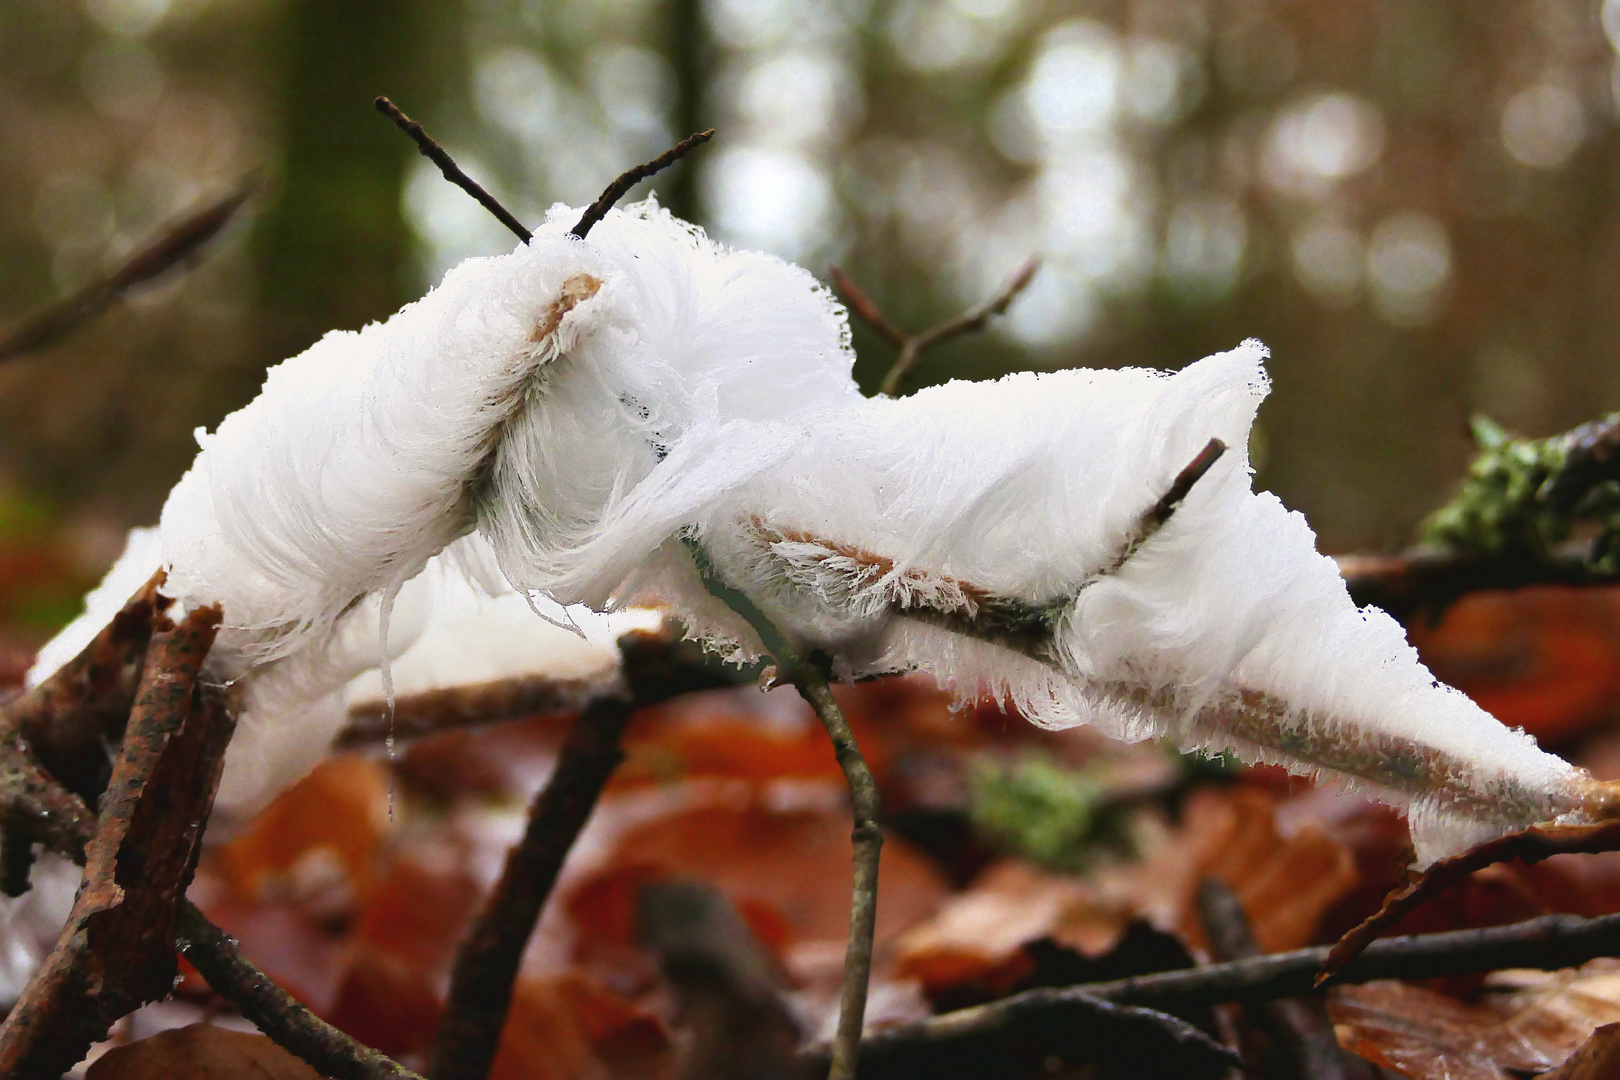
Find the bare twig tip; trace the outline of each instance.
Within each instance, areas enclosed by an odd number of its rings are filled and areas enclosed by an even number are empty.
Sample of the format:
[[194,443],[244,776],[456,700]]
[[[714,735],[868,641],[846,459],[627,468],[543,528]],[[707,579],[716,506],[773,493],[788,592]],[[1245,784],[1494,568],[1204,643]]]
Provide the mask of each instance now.
[[587,208],[571,231],[572,235],[582,239],[634,185],[666,169],[698,147],[712,139],[716,132],[712,128],[690,135],[656,158],[626,171],[609,184],[597,201]]
[[435,164],[446,179],[468,193],[508,229],[526,244],[532,239],[532,233],[493,196],[460,168],[449,153],[426,133],[421,124],[413,120],[386,96],[380,94],[374,101],[375,108],[392,120],[397,127],[414,141],[420,153]]

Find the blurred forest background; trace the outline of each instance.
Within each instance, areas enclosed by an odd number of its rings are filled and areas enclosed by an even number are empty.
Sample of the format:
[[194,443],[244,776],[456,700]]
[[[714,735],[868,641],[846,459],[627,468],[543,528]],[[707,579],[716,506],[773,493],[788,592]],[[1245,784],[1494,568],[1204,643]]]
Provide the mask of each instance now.
[[[1398,546],[1458,479],[1469,453],[1464,418],[1481,410],[1522,434],[1547,434],[1620,406],[1620,3],[1615,0],[1099,0],[351,0],[7,0],[0,20],[0,329],[103,272],[172,217],[258,178],[252,209],[199,268],[149,289],[48,352],[0,368],[0,578],[49,563],[72,587],[13,597],[0,619],[46,626],[76,609],[77,587],[111,560],[127,524],[149,522],[194,451],[191,431],[249,400],[266,368],[324,333],[387,316],[464,256],[507,250],[511,236],[427,164],[370,103],[390,94],[526,221],[538,222],[552,202],[585,203],[615,174],[701,126],[719,128],[715,144],[655,183],[661,200],[728,241],[778,252],[820,273],[837,261],[900,322],[920,328],[992,293],[1029,253],[1044,256],[1042,272],[988,336],[960,340],[927,359],[914,383],[1074,365],[1176,367],[1254,335],[1270,344],[1275,388],[1255,440],[1260,483],[1309,516],[1330,551]],[[873,385],[892,359],[885,345],[857,326],[860,379]]]

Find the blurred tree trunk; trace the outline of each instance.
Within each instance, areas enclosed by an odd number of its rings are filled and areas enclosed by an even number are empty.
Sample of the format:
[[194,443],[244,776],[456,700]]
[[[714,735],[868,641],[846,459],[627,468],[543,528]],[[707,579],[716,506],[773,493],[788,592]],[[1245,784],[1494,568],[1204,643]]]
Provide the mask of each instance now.
[[[675,99],[670,112],[674,138],[679,139],[710,126],[712,119],[705,101],[705,73],[712,67],[713,51],[699,0],[666,0],[666,52],[675,76]],[[702,222],[696,182],[696,163],[688,161],[677,165],[656,183],[661,202],[677,216],[692,222]]]
[[413,115],[424,116],[459,63],[459,5],[417,0],[352,0],[337,5],[322,0],[285,0],[277,42],[282,142],[282,168],[274,202],[259,222],[254,252],[259,280],[265,361],[271,364],[304,348],[329,328],[355,328],[388,315],[408,299],[410,242],[402,207],[402,187],[415,152],[411,142],[373,109],[374,98],[386,93]]

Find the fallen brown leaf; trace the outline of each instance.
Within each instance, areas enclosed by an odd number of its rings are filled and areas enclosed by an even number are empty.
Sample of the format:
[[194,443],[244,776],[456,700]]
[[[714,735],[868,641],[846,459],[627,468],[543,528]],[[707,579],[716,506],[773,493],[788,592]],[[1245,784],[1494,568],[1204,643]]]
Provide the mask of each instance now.
[[1609,1080],[1620,1075],[1620,1022],[1600,1026],[1582,1047],[1567,1059],[1554,1073],[1544,1074],[1544,1080]]
[[86,1080],[319,1080],[320,1073],[264,1036],[234,1031],[207,1024],[195,1024],[167,1031],[106,1052],[87,1069]]
[[1343,1047],[1415,1080],[1505,1080],[1513,1074],[1538,1073],[1558,1067],[1601,1026],[1620,1021],[1620,960],[1595,960],[1579,968],[1554,973],[1500,972],[1490,980],[1496,986],[1518,982],[1519,988],[1485,994],[1478,1003],[1466,1003],[1426,988],[1393,980],[1336,988],[1329,995],[1329,1011]]

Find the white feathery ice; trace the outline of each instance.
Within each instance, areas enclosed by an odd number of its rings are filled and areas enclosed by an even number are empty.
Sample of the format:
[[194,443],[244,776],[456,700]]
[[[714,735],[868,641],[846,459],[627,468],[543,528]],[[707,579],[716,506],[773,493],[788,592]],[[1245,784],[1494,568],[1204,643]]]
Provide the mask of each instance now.
[[[578,212],[557,207],[527,247],[460,265],[426,298],[358,333],[335,333],[272,371],[260,396],[209,434],[135,561],[164,566],[181,605],[223,604],[225,623],[209,674],[246,683],[242,728],[228,755],[220,807],[247,814],[315,763],[343,721],[350,680],[403,650],[457,590],[503,590],[596,609],[657,600],[701,640],[737,660],[760,654],[754,631],[706,590],[687,545],[700,542],[717,577],[745,593],[801,643],[831,651],[845,675],[926,670],[965,699],[992,694],[1048,727],[1091,723],[1122,739],[1153,737],[1347,782],[1409,809],[1422,861],[1511,827],[1579,813],[1590,779],[1433,679],[1388,615],[1357,609],[1302,518],[1250,487],[1247,435],[1267,385],[1263,348],[1253,341],[1175,372],[1077,370],[934,387],[901,400],[861,398],[853,382],[845,312],[807,273],[772,257],[720,246],[650,203],[611,212],[583,242],[565,234]],[[1144,531],[1143,515],[1212,437],[1229,447],[1158,531]],[[90,627],[93,631],[147,576],[131,571]],[[42,672],[74,652],[53,644]]]

